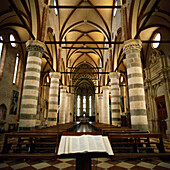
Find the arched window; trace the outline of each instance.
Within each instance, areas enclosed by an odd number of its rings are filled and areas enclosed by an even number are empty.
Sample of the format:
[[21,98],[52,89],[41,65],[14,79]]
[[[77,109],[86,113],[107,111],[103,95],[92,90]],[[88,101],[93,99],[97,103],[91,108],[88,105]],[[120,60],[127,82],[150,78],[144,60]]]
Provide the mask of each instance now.
[[[115,16],[117,12],[117,8],[114,8],[114,12],[113,15]],[[114,5],[115,6],[117,6],[117,0],[116,1]]]
[[89,116],[92,116],[92,96],[89,96]]
[[80,116],[80,95],[78,95],[77,98],[77,116]]
[[[10,34],[10,41],[15,41],[15,38],[13,34]],[[13,47],[17,47],[17,44],[15,43],[11,43],[12,48]]]
[[16,58],[15,62],[15,66],[13,78],[13,84],[16,84],[17,75],[18,71],[19,57],[19,56],[18,52]]
[[[55,9],[55,14],[58,15],[58,11],[57,8],[53,8]],[[54,6],[57,6],[56,0],[54,0]]]
[[[3,47],[3,43],[0,43],[0,62],[1,64],[2,55]],[[2,35],[1,37],[0,35],[0,40],[3,41]]]
[[[156,33],[153,38],[154,41],[160,41],[161,39],[161,34],[160,33]],[[152,43],[152,47],[154,48],[158,48],[158,47],[160,43],[158,42],[154,42],[156,43]]]
[[46,78],[46,82],[49,84],[50,83],[50,79],[48,75]]
[[83,112],[86,112],[86,96],[83,96]]

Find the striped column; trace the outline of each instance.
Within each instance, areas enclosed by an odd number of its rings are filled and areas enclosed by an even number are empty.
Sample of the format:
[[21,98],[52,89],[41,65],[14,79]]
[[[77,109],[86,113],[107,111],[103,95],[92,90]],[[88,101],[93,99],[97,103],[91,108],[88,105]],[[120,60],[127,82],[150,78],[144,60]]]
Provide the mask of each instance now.
[[60,93],[60,105],[59,120],[59,124],[65,124],[65,110],[67,106],[66,93],[66,91],[67,87],[65,86],[61,86]]
[[115,72],[111,72],[109,76],[111,80],[111,109],[112,121],[112,125],[119,126],[121,125],[120,107],[120,98],[119,85],[119,81],[120,73]]
[[145,96],[143,79],[142,70],[141,60],[140,56],[140,52],[142,47],[142,43],[141,41],[137,39],[138,40],[131,39],[133,40],[128,40],[124,42],[124,52],[126,53],[127,73],[128,80],[129,98],[130,106],[131,122],[132,128],[137,129],[144,130],[148,130],[148,124],[146,110]]
[[27,41],[26,45],[28,53],[26,69],[24,82],[22,98],[21,105],[20,117],[19,126],[19,130],[30,130],[35,128],[36,122],[37,106],[38,102],[38,98],[40,79],[40,73],[41,69],[42,55],[44,51],[45,47],[45,46],[43,43],[36,40],[31,40]]
[[99,123],[103,123],[102,117],[103,117],[102,113],[103,114],[102,108],[103,110],[103,94],[98,94],[98,104],[99,118]]
[[107,86],[103,86],[102,90],[103,88],[103,110],[102,108],[103,113],[102,117],[103,123],[108,124],[110,124],[110,120],[109,107],[109,87]]
[[57,124],[57,120],[58,104],[58,97],[59,87],[59,83],[60,73],[58,72],[52,72],[48,75],[50,75],[50,85],[49,100],[48,115],[48,126],[53,126]]
[[70,94],[68,93],[66,93],[66,99],[67,107],[65,107],[65,122],[68,123],[70,122],[70,99],[69,101],[70,97]]

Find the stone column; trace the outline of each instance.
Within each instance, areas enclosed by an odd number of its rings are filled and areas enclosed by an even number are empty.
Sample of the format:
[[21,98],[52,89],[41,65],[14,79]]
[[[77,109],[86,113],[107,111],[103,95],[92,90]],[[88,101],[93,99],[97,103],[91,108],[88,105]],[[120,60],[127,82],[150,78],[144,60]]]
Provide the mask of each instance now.
[[111,72],[109,76],[111,80],[111,109],[112,115],[111,113],[112,117],[112,125],[119,126],[121,125],[120,107],[120,96],[119,85],[119,81],[120,73],[115,72]]
[[112,48],[110,46],[109,51],[109,71],[111,72],[113,69],[113,63],[112,60],[113,62],[112,53]]
[[73,111],[74,107],[73,109],[74,105],[74,95],[70,93],[69,99],[70,105],[70,113],[69,111],[70,117],[70,122],[73,122]]
[[50,85],[49,100],[48,115],[48,126],[52,126],[57,124],[57,120],[58,106],[58,100],[59,84],[59,80],[60,76],[61,76],[59,72],[51,72],[50,75],[51,80]]
[[95,104],[96,110],[95,121],[98,122],[99,122],[99,108],[98,110],[99,105],[98,100],[98,94],[95,94]]
[[66,123],[69,123],[70,121],[70,93],[66,93],[66,100],[67,106],[65,106],[65,119]]
[[103,94],[98,94],[98,104],[99,118],[99,123],[103,123],[102,116],[103,118],[103,110],[102,112],[103,106]]
[[40,73],[41,69],[42,55],[44,51],[45,47],[44,43],[41,42],[37,40],[30,40],[28,41],[27,41],[26,45],[28,53],[26,69],[24,82],[22,98],[21,105],[20,118],[19,125],[19,129],[22,130],[29,130],[34,129],[36,124],[37,104],[38,100],[38,96],[40,81]]
[[130,108],[131,120],[131,124],[133,129],[148,130],[148,124],[146,110],[145,94],[144,90],[144,86],[142,70],[142,66],[141,62],[140,53],[142,47],[142,43],[141,41],[137,39],[137,40],[132,39],[124,42],[124,51],[126,54],[127,72],[128,82],[129,96]]
[[65,110],[67,106],[67,105],[66,101],[67,103],[66,96],[66,91],[67,87],[66,86],[62,86],[62,88],[60,90],[60,105],[59,120],[59,124],[65,124]]
[[102,117],[103,123],[108,124],[110,124],[110,120],[109,105],[109,87],[107,86],[103,86],[102,90],[103,88],[103,107],[102,112],[103,110],[103,116]]

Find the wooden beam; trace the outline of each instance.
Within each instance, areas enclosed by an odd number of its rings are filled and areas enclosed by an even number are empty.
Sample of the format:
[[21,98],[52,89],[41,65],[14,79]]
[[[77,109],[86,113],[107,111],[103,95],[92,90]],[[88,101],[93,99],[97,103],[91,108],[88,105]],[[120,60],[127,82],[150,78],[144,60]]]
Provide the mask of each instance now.
[[[123,41],[117,42],[113,41],[109,42],[97,41],[76,41],[78,42],[72,41],[65,41],[67,42],[59,41],[46,41],[43,43],[48,44],[85,44],[83,45],[88,44],[121,44],[125,43]],[[170,40],[159,40],[161,41],[153,40],[142,40],[141,39],[142,43],[163,43],[167,44],[165,43],[170,43]],[[24,44],[28,41],[4,41],[0,40],[0,43],[5,43],[9,44],[7,43],[13,43]]]
[[121,6],[64,6],[62,5],[58,6],[60,5],[57,6],[49,5],[49,8],[55,8],[62,9],[75,8],[73,9],[80,8],[82,9],[87,8],[94,9],[99,8],[108,9],[111,8],[109,9],[117,8],[121,8]]
[[88,72],[82,73],[68,72],[59,72],[62,74],[109,74],[111,72]]
[[62,49],[97,49],[108,50],[110,48],[106,48],[96,47],[62,47]]
[[78,69],[76,70],[83,69],[102,69],[102,67],[91,67],[87,68],[79,67],[81,68],[77,67],[67,67],[70,69]]

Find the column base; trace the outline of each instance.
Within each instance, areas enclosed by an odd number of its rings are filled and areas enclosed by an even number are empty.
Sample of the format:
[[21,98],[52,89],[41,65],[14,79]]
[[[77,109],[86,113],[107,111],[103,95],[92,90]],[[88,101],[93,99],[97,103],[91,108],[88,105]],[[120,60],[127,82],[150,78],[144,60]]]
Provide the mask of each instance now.
[[57,124],[55,120],[55,122],[53,121],[48,121],[47,127],[48,125],[48,127],[52,126],[56,126]]
[[168,119],[167,121],[166,119],[167,127],[166,136],[170,141],[170,119]]
[[148,131],[148,125],[131,125],[132,130],[133,129],[137,129],[141,130]]
[[150,132],[160,132],[159,125],[159,124],[158,120],[148,120],[148,128]]
[[18,130],[19,132],[24,131],[22,132],[26,131],[30,131],[35,129],[35,127],[19,127]]

